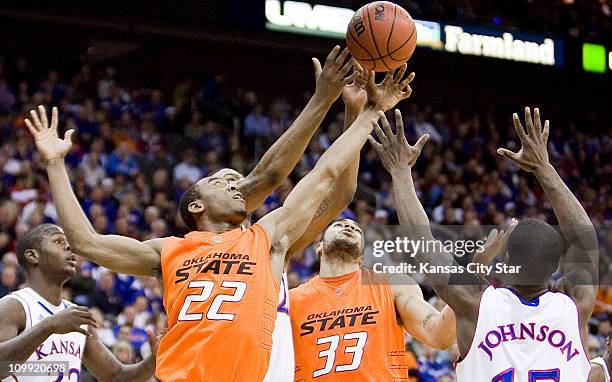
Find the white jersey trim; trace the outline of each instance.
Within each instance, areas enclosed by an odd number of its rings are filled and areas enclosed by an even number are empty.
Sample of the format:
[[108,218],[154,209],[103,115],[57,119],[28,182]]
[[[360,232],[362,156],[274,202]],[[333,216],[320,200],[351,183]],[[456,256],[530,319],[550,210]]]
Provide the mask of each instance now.
[[612,380],[609,369],[608,369],[606,361],[601,357],[597,357],[589,361],[591,365],[596,365],[602,368],[604,372],[605,382],[608,382]]
[[549,290],[550,293],[559,294],[565,296],[571,300],[573,304],[576,309],[577,315],[577,325],[578,333],[584,356],[585,359],[590,363],[588,356],[587,348],[586,348],[582,338],[581,318],[582,316],[580,310],[577,303],[572,297],[565,293]]

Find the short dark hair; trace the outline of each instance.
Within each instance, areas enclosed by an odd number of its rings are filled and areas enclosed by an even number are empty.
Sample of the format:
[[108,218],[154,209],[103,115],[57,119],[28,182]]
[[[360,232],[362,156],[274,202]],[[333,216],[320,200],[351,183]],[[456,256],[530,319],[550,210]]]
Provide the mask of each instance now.
[[52,224],[41,224],[28,231],[20,237],[17,243],[16,248],[18,263],[22,268],[27,269],[30,265],[25,256],[25,251],[32,249],[40,251],[41,249],[41,244],[44,238],[58,232],[61,232],[60,228],[56,225]]
[[200,195],[196,187],[197,183],[194,183],[186,189],[181,198],[179,204],[179,211],[182,219],[190,231],[197,231],[197,224],[196,220],[188,208],[191,203],[200,198]]
[[519,222],[508,238],[507,245],[509,264],[523,266],[526,274],[537,282],[541,282],[547,280],[557,268],[563,251],[564,244],[563,239],[559,232],[547,223],[539,219],[533,218],[527,218]]

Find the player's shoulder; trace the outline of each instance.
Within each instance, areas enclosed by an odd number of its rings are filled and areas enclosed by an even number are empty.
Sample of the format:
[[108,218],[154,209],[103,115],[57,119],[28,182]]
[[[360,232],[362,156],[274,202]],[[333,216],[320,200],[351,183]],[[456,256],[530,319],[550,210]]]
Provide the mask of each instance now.
[[258,235],[264,237],[269,243],[270,241],[270,236],[266,227],[259,222],[258,222],[254,224],[244,225],[239,228],[245,233],[249,233],[252,235]]
[[166,253],[173,252],[179,250],[184,249],[186,243],[190,241],[195,244],[197,240],[193,240],[193,233],[189,233],[184,237],[170,236],[148,240],[143,243],[151,248],[161,255],[162,253]]
[[0,324],[5,324],[9,323],[18,324],[22,329],[25,325],[26,321],[26,312],[22,301],[16,296],[14,292],[1,298],[0,299]]
[[167,237],[165,238],[157,238],[144,241],[143,244],[144,244],[159,253],[161,253],[165,239],[169,238]]
[[582,316],[586,317],[590,317],[594,308],[596,296],[595,288],[591,285],[580,282],[584,280],[563,276],[554,283],[551,289],[551,291],[572,301],[579,309]]
[[307,281],[301,284],[294,288],[288,290],[290,300],[292,305],[309,296],[315,292],[315,288],[313,288],[313,279],[319,276],[315,276]]
[[376,272],[370,269],[365,268],[361,268],[361,279],[363,283],[371,284],[376,285],[388,285],[392,276],[387,274]]
[[413,295],[422,298],[423,294],[421,289],[417,282],[411,277],[405,274],[377,274],[371,271],[370,271],[373,275],[370,276],[372,281],[381,286],[389,288],[394,298],[398,297],[400,295]]

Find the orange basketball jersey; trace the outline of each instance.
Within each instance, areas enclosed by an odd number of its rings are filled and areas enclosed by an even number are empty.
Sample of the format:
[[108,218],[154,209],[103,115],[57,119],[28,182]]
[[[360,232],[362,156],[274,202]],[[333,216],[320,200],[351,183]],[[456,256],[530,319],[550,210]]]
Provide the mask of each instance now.
[[322,279],[318,275],[308,282],[289,291],[291,306],[290,312],[294,342],[296,368],[294,382],[314,381],[345,381],[408,382],[407,354],[404,345],[404,329],[397,321],[393,295],[390,287],[371,271],[365,269],[339,277]]
[[168,318],[168,332],[163,338],[158,349],[156,375],[162,382],[193,381],[219,382],[232,381],[262,381],[268,369],[279,292],[270,267],[269,239],[264,229],[257,224],[248,229],[239,228],[220,234],[208,232],[193,232],[182,238],[171,237],[164,240],[161,257],[163,281],[164,304]]

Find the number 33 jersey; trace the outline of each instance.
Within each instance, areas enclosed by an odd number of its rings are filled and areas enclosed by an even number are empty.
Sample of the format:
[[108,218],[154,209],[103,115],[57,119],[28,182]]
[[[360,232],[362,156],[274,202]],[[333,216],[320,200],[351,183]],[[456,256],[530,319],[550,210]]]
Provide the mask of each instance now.
[[296,370],[294,382],[314,381],[389,382],[408,381],[407,356],[404,350],[404,329],[397,321],[394,300],[391,289],[388,285],[372,272],[368,270],[361,270],[341,276],[323,279],[317,276],[296,288],[289,291],[291,306],[290,314],[294,341]]
[[238,228],[221,234],[200,231],[187,234],[184,239],[172,237],[164,240],[161,257],[165,309],[168,317],[168,330],[158,348],[156,375],[162,382],[195,381],[262,381],[268,370],[279,291],[270,266],[270,246],[267,234],[261,226],[256,224],[247,229]]

